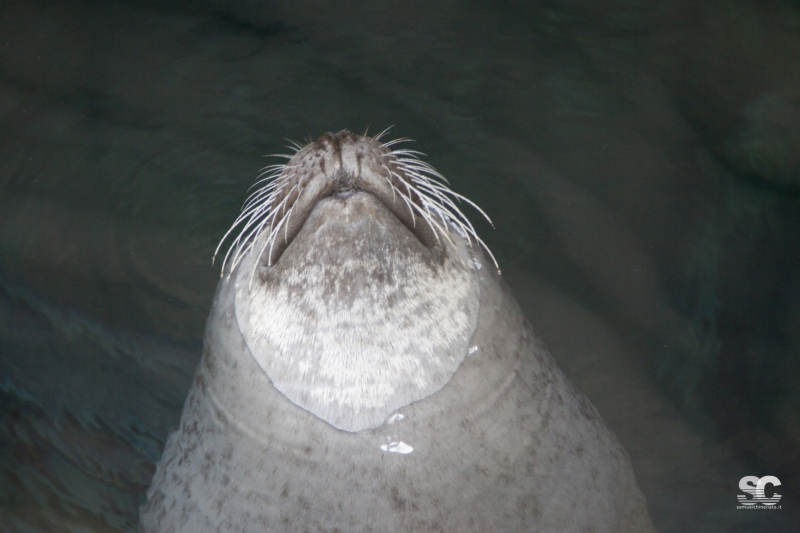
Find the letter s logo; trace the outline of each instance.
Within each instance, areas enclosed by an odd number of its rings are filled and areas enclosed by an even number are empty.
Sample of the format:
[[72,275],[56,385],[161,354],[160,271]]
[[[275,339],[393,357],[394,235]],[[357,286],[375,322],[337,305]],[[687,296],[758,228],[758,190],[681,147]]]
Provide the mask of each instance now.
[[760,500],[757,493],[757,485],[761,480],[755,476],[746,476],[741,478],[739,483],[739,487],[741,491],[751,495],[752,499],[745,495],[739,495],[738,500],[741,505],[751,506],[757,504]]

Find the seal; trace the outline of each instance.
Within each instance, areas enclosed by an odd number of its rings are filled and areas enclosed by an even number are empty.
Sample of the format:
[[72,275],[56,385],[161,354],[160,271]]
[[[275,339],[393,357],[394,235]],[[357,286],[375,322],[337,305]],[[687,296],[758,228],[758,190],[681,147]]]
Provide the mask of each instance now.
[[222,275],[207,324],[204,353],[182,414],[179,430],[170,435],[141,512],[142,532],[266,531],[584,531],[653,532],[643,495],[638,488],[626,453],[586,397],[568,381],[532,330],[500,275],[496,262],[456,203],[476,205],[449,189],[443,177],[411,150],[393,148],[398,142],[343,132],[328,133],[294,153],[285,164],[268,167],[224,241],[237,233],[223,262]]

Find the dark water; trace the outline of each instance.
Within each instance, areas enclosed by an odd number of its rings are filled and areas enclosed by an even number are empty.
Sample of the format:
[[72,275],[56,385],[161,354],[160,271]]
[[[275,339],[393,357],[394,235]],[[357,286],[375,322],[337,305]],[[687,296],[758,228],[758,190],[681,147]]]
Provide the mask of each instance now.
[[[219,268],[209,262],[217,242],[232,221],[266,154],[286,152],[284,137],[301,141],[341,129],[376,132],[393,123],[392,136],[411,136],[456,190],[477,201],[493,218],[496,230],[475,220],[523,307],[567,374],[588,394],[628,450],[657,526],[663,531],[788,531],[800,521],[800,107],[800,9],[792,1],[672,2],[668,6],[630,2],[437,2],[347,2],[322,9],[298,2],[147,1],[91,2],[5,0],[0,7],[0,531],[131,531],[169,429],[175,427],[202,345],[202,334]],[[779,477],[781,510],[736,510],[739,479],[747,475]]]

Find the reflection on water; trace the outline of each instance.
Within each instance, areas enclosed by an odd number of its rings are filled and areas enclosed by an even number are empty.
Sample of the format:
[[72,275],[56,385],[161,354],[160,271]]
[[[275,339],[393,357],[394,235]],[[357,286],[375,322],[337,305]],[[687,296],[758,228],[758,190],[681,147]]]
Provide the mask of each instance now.
[[[130,531],[169,429],[175,426],[202,347],[202,333],[218,272],[209,263],[217,240],[230,225],[266,153],[283,153],[282,137],[300,140],[343,128],[376,131],[396,122],[394,136],[412,136],[459,191],[478,202],[495,221],[496,232],[476,221],[530,319],[570,377],[588,394],[628,450],[657,525],[664,531],[786,530],[798,520],[796,488],[800,482],[800,326],[800,89],[800,18],[791,2],[734,1],[721,8],[706,3],[560,2],[475,4],[469,11],[446,1],[436,13],[412,2],[386,10],[375,1],[353,13],[294,2],[196,2],[145,0],[116,3],[6,0],[0,10],[0,529],[4,531]],[[735,510],[740,477],[774,475],[782,481],[783,509],[771,513]],[[389,435],[387,451],[407,452],[411,446]]]

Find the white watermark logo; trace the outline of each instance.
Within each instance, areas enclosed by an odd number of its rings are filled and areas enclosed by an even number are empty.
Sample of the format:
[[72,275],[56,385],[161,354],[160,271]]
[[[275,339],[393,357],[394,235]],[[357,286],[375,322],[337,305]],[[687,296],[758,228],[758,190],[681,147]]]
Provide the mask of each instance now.
[[[780,509],[781,505],[777,505],[782,496],[777,492],[777,487],[782,484],[776,476],[764,476],[760,478],[756,476],[745,476],[739,480],[739,489],[746,494],[738,495],[739,504],[736,509]],[[767,489],[768,485],[773,487],[769,490]],[[770,497],[766,494],[770,492]]]

